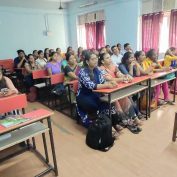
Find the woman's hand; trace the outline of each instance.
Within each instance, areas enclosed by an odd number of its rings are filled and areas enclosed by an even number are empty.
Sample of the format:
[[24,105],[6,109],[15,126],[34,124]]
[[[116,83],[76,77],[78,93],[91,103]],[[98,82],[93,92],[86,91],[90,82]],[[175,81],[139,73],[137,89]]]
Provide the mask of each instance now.
[[126,75],[128,82],[132,82],[133,81],[133,77],[130,75]]
[[151,67],[156,68],[154,67],[158,67],[158,64],[156,63],[152,63]]
[[154,70],[153,66],[150,66],[148,70],[149,72],[153,72],[153,68]]
[[113,86],[117,86],[117,82],[115,81],[110,81],[110,82]]
[[0,98],[3,97],[4,97],[4,93],[2,92],[0,92]]
[[136,66],[136,62],[134,61],[132,61],[130,65],[130,67]]
[[114,81],[109,81],[111,82],[107,82],[105,83],[107,88],[115,88],[117,85],[118,84]]
[[3,95],[4,97],[9,96],[16,93],[14,92],[16,91],[9,89],[5,92],[3,92]]
[[117,75],[118,78],[123,78],[125,75],[119,71],[118,71],[116,75]]
[[163,67],[163,71],[170,71],[172,69],[169,67]]

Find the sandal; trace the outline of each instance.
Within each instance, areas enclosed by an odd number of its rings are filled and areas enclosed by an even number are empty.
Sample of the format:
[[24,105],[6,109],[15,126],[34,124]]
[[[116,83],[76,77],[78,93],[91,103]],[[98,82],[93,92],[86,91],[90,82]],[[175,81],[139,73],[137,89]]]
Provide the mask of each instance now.
[[140,113],[139,112],[138,117],[139,119],[143,119],[144,117],[144,115]]
[[134,124],[140,126],[144,125],[143,124],[141,120],[137,117],[135,117],[134,120]]
[[158,100],[158,101],[157,105],[160,106],[167,104],[166,103],[166,102],[162,100]]
[[137,126],[133,125],[127,125],[127,127],[132,133],[137,134],[140,132],[140,131]]
[[117,124],[118,125],[114,125],[113,128],[118,132],[122,131],[123,129],[123,127],[122,126]]
[[116,140],[119,138],[120,134],[116,131],[115,130],[112,134],[112,137]]
[[164,102],[167,102],[165,103],[170,105],[174,105],[176,104],[172,101],[169,100]]

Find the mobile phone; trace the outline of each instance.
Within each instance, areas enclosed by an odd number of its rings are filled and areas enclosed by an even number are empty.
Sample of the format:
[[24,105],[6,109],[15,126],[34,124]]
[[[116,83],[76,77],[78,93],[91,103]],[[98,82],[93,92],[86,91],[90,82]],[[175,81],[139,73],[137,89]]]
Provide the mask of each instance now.
[[7,93],[9,89],[7,88],[2,88],[1,91],[4,95],[5,94]]

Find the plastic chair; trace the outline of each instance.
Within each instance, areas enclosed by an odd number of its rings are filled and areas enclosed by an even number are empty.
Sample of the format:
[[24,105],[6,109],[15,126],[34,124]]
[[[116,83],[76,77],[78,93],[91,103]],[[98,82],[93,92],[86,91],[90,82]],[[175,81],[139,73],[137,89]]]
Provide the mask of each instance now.
[[[36,70],[32,72],[32,77],[34,81],[35,85],[34,83],[34,87],[35,87],[39,90],[39,89],[46,88],[46,81],[45,83],[44,79],[48,74],[47,70]],[[38,93],[38,98],[41,99],[41,95],[39,91]]]
[[58,73],[60,74],[51,75],[50,80],[50,84],[53,85],[60,84],[58,83],[63,83],[64,81],[64,73]]
[[48,75],[47,70],[36,70],[32,72],[32,75],[33,79],[39,79],[43,78]]
[[23,109],[27,107],[27,101],[26,94],[21,94],[19,95],[14,95],[6,97],[4,97],[0,98],[0,114],[3,114],[14,110],[18,110],[22,109],[22,113],[24,114],[25,113],[25,109]]
[[7,69],[11,72],[15,71],[14,70],[14,63],[13,59],[2,59],[4,60],[0,60],[0,66],[5,69]]
[[[48,87],[50,88],[49,91],[50,89],[49,98],[51,98],[51,101],[52,99],[52,96],[54,96],[54,105],[53,102],[52,100],[52,106],[53,107],[57,106],[56,105],[56,98],[57,94],[53,93],[52,90],[57,84],[63,84],[64,82],[64,73],[58,73],[60,74],[51,75],[50,80]],[[49,105],[50,100],[48,98],[48,107]],[[60,100],[61,102],[61,99]]]

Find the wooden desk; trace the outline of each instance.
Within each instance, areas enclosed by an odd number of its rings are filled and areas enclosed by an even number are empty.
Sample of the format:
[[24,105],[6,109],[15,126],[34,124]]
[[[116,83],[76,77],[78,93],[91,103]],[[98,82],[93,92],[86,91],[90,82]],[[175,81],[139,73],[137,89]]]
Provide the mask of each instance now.
[[133,81],[129,83],[125,83],[121,82],[123,83],[119,83],[116,85],[118,86],[112,89],[102,89],[94,90],[94,92],[106,94],[112,93],[117,91],[121,89],[124,89],[133,85],[138,84],[142,82],[146,81],[151,77],[147,76],[140,76],[142,77],[137,77],[133,78]]
[[[11,133],[11,137],[5,139],[0,142],[0,151],[1,151],[14,145],[18,144],[22,142],[27,141],[27,146],[24,150],[30,150],[36,154],[46,165],[48,168],[36,176],[42,176],[52,171],[54,172],[57,177],[58,175],[58,171],[56,157],[54,143],[53,135],[50,116],[52,116],[53,112],[48,111],[44,109],[40,109],[21,115],[21,116],[28,119],[26,122],[6,128],[2,126],[0,126],[0,135],[3,135],[7,133]],[[45,157],[36,149],[35,138],[35,136],[39,135],[42,134],[43,144],[45,153]],[[53,167],[49,162],[48,150],[47,146],[45,134],[47,132],[49,132],[50,143],[52,152],[53,162]],[[47,119],[47,127],[43,122],[44,119]],[[0,161],[5,160],[11,157],[12,156],[9,157],[9,156],[4,159]],[[30,140],[28,139],[32,139],[32,144],[30,144]]]
[[[150,77],[148,76],[143,76],[139,77],[135,77],[131,83],[118,83],[117,87],[116,87],[112,89],[102,89],[94,90],[94,92],[103,94],[106,95],[100,98],[101,100],[109,103],[109,114],[111,118],[111,103],[116,102],[114,101],[119,100],[126,97],[142,91],[144,90],[148,90],[146,91],[146,95],[148,99],[149,80]],[[146,120],[148,117],[148,100],[147,98],[146,100]],[[145,85],[140,83],[145,82],[147,83]]]
[[[151,98],[151,88],[154,88],[156,86],[172,80],[176,81],[175,82],[175,90],[176,88],[176,83],[177,69],[172,69],[172,70],[164,72],[159,72],[155,73],[149,77],[151,77],[149,84],[149,101]],[[166,78],[165,76],[169,75],[167,74],[171,74],[173,73],[175,74],[174,77],[170,78]],[[151,112],[150,100],[149,102],[149,107],[148,105],[149,109],[148,111],[149,113],[149,117]],[[173,102],[175,102],[175,93],[174,91],[173,98]]]
[[151,75],[150,76],[151,79],[157,79],[157,78],[165,76],[169,74],[177,72],[177,68],[175,69],[173,69],[169,71],[163,72],[157,72]]

